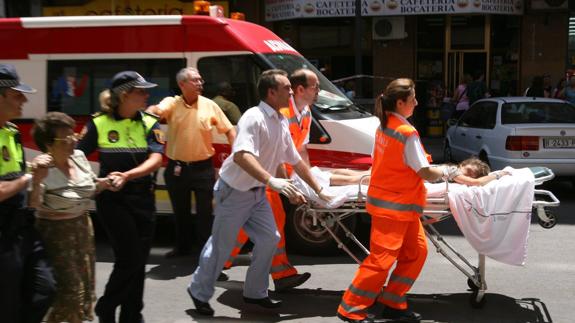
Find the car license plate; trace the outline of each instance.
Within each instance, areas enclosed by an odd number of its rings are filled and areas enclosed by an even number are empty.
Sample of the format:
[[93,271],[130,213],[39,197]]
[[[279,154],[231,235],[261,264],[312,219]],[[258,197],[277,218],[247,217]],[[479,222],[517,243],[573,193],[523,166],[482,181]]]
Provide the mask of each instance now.
[[544,138],[544,147],[547,148],[575,148],[575,137],[551,137],[547,138]]

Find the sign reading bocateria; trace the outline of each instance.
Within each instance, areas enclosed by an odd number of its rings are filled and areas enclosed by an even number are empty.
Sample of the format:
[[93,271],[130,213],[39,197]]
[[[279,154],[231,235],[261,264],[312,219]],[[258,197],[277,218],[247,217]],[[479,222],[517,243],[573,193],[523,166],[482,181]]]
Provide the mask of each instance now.
[[[447,14],[480,13],[517,15],[523,14],[523,0],[362,0],[361,16],[385,16],[431,14]],[[266,21],[274,21],[301,18],[344,17],[350,17],[355,15],[355,0],[266,0]]]

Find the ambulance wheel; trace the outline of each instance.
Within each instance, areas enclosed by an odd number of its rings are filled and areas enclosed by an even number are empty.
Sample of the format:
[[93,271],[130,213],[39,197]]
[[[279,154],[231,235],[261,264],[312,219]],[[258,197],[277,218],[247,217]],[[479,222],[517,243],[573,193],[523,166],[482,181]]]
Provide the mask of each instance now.
[[539,218],[538,221],[539,225],[546,229],[550,229],[554,227],[557,223],[557,218],[551,211],[547,210],[544,212],[549,220],[547,221],[543,221],[543,220]]
[[[304,208],[290,207],[286,208],[286,222],[285,226],[286,242],[289,252],[293,252],[304,255],[317,256],[322,256],[335,255],[339,253],[336,242],[325,227],[324,228],[318,220],[314,225],[314,220],[312,215],[305,213]],[[346,218],[341,221],[351,232],[354,232],[356,227],[356,214]],[[335,233],[338,238],[344,242],[348,240],[343,229],[335,224],[328,227]],[[325,219],[333,214],[329,213],[324,213],[318,216],[321,219]]]
[[483,294],[480,299],[478,299],[479,296],[478,291],[474,291],[469,299],[470,304],[472,308],[480,309],[484,307],[486,302],[486,296],[487,295]]
[[467,283],[468,287],[473,291],[474,291],[474,292],[479,290],[479,288],[473,281],[473,280],[468,278]]

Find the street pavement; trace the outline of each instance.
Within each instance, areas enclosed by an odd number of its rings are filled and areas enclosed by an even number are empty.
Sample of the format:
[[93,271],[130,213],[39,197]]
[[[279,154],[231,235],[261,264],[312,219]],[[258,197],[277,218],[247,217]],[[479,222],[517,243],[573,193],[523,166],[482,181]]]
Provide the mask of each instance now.
[[[485,306],[480,309],[472,308],[469,303],[470,292],[467,286],[467,278],[442,256],[435,252],[433,245],[429,242],[429,255],[423,271],[408,295],[410,307],[423,315],[424,322],[460,322],[464,323],[521,322],[553,322],[566,323],[575,321],[575,200],[571,183],[567,181],[554,181],[545,187],[553,191],[561,199],[562,205],[554,212],[559,215],[559,224],[551,229],[544,229],[533,220],[530,230],[528,259],[524,267],[509,266],[487,258],[486,277],[488,287]],[[343,292],[349,285],[358,267],[346,254],[334,257],[307,257],[290,254],[290,259],[300,272],[310,272],[312,276],[308,282],[293,291],[281,294],[273,292],[273,283],[270,279],[270,296],[283,300],[283,306],[276,310],[266,310],[253,305],[244,304],[242,298],[242,286],[249,261],[249,254],[239,256],[237,265],[226,272],[231,279],[217,283],[214,297],[210,302],[216,313],[213,318],[201,316],[194,311],[194,306],[185,290],[197,263],[197,255],[178,259],[164,259],[163,254],[167,252],[172,228],[169,221],[162,219],[158,228],[158,239],[153,248],[147,269],[144,315],[147,323],[223,322],[340,322],[335,313]],[[452,219],[438,224],[437,228],[453,246],[475,265],[478,257],[460,233]],[[98,241],[97,284],[97,295],[101,295],[106,281],[113,265],[112,251],[101,237]],[[440,144],[424,139],[425,148],[436,154],[440,154]],[[374,307],[371,311],[376,315],[382,308]]]

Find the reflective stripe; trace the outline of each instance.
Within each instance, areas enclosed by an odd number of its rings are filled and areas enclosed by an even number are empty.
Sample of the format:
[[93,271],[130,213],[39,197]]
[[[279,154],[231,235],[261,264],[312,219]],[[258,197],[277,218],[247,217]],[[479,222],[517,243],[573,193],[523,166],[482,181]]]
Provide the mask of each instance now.
[[290,118],[289,117],[288,122],[291,124],[299,124],[298,119],[297,121],[297,116],[296,118],[295,116]]
[[396,131],[389,128],[384,128],[383,130],[380,126],[380,129],[384,134],[393,138],[399,141],[404,144],[407,142],[408,137]]
[[354,287],[356,286],[350,285],[348,288],[348,290],[352,292],[354,294],[359,296],[368,298],[376,300],[375,299],[377,298],[378,294],[379,293],[364,290]]
[[234,256],[230,256],[226,262],[228,262],[232,264],[233,264],[234,261],[236,257]]
[[275,255],[279,255],[287,253],[286,252],[285,248],[277,248],[276,251]]
[[133,148],[124,147],[120,148],[100,148],[99,151],[105,153],[122,153],[126,152],[133,153],[145,153],[148,151],[147,147],[145,148]]
[[276,273],[285,271],[290,269],[293,268],[292,266],[288,265],[277,265],[279,266],[275,266],[271,267],[270,272],[272,273]]
[[0,175],[0,180],[2,180],[3,181],[16,179],[23,176],[24,174],[25,173],[21,171],[19,172],[13,172],[5,174],[1,176]]
[[349,313],[362,314],[367,314],[365,310],[366,309],[361,307],[366,307],[365,305],[363,306],[359,306],[353,307],[349,305],[344,301],[346,300],[342,300],[340,304],[340,305],[345,311]]
[[407,277],[394,275],[392,274],[390,278],[390,282],[395,282],[400,283],[411,286],[414,282],[416,280]]
[[373,205],[377,207],[384,208],[392,210],[401,211],[413,211],[419,213],[423,213],[423,207],[416,204],[405,204],[387,201],[373,197],[368,195],[367,200],[368,203]]
[[380,297],[383,299],[391,301],[395,303],[402,303],[406,302],[406,298],[405,296],[401,296],[388,292],[382,292]]
[[242,248],[244,244],[243,242],[239,241],[236,240],[236,242],[234,246],[234,248]]

